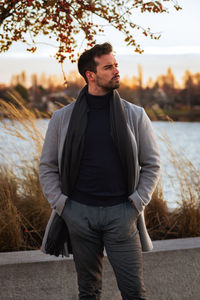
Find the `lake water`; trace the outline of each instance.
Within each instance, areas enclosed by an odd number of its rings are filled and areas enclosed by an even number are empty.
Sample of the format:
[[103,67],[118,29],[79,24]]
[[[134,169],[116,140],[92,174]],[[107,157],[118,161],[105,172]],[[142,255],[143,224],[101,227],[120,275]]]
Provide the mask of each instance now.
[[[176,201],[180,200],[180,192],[177,177],[173,165],[171,162],[171,157],[166,142],[168,137],[173,149],[177,155],[185,156],[188,160],[189,159],[198,171],[200,171],[200,123],[196,122],[191,123],[187,122],[163,122],[153,121],[152,125],[155,132],[161,156],[162,172],[161,180],[163,185],[164,196],[168,203],[168,207],[176,207]],[[15,137],[7,133],[3,127],[2,123],[0,123],[0,153],[4,153],[5,158],[0,157],[0,163],[3,160],[9,161],[10,158],[14,161],[15,165],[19,165],[23,164],[25,160],[33,161],[35,152],[34,143],[30,140],[26,141]],[[43,134],[44,137],[49,120],[38,120],[38,126]],[[23,127],[17,122],[13,125],[11,125],[9,120],[6,120],[7,124],[12,127],[20,126],[22,131]],[[19,160],[18,152],[22,155],[23,159]],[[29,136],[23,131],[25,137]]]

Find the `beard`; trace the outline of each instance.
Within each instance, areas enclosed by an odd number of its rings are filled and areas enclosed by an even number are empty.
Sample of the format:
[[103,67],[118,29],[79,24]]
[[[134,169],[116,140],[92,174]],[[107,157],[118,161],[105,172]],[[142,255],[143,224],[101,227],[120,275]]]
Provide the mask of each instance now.
[[100,78],[97,77],[97,83],[96,81],[97,86],[102,88],[105,92],[108,92],[115,89],[119,88],[120,84],[118,80],[118,83],[113,77],[110,81],[102,83],[102,79],[101,81]]

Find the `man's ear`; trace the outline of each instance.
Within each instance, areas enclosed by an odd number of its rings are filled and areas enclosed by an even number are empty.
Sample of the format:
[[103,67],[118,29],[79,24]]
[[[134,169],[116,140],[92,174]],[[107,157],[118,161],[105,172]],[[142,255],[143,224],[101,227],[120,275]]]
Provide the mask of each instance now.
[[94,74],[95,76],[94,72],[88,71],[86,71],[85,74],[89,82],[90,81],[94,81]]

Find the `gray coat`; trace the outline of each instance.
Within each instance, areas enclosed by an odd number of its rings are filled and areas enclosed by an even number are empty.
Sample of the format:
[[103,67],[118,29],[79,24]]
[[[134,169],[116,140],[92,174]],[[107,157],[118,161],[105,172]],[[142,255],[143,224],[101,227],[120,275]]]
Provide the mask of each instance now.
[[[135,175],[134,192],[129,196],[129,200],[131,200],[140,213],[137,219],[137,227],[139,232],[142,249],[143,252],[150,251],[153,249],[153,244],[147,230],[144,217],[144,210],[150,201],[154,190],[159,180],[161,168],[160,156],[155,136],[151,122],[144,109],[121,98],[120,98],[126,113],[128,125],[131,135],[132,145],[135,155]],[[68,196],[64,195],[61,191],[60,176],[62,151],[72,111],[76,100],[73,102],[54,112],[49,122],[45,137],[39,165],[39,175],[41,187],[44,195],[50,204],[52,211],[50,218],[47,224],[41,247],[41,251],[46,253],[44,247],[50,226],[53,218],[56,212],[61,215],[63,209]],[[69,256],[66,241],[64,255]]]

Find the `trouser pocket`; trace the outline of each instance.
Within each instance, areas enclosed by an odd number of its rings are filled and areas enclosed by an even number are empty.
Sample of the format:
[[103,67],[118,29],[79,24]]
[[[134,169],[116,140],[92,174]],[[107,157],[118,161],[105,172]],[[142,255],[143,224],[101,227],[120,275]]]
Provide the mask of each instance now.
[[136,221],[140,213],[138,211],[134,205],[134,204],[131,203],[131,201],[128,201],[127,204],[128,215],[130,220],[132,221]]
[[67,214],[68,214],[69,208],[70,210],[71,200],[68,198],[67,198],[63,209],[61,215],[62,218],[65,219]]

